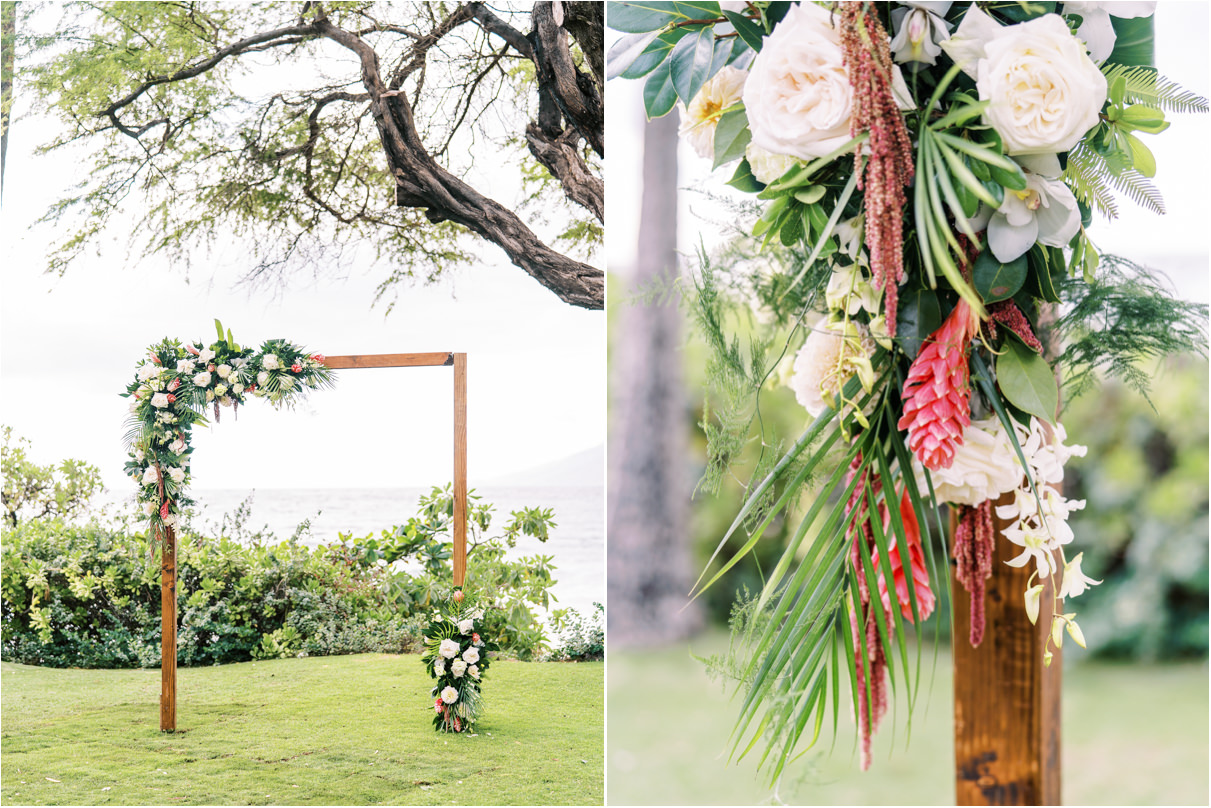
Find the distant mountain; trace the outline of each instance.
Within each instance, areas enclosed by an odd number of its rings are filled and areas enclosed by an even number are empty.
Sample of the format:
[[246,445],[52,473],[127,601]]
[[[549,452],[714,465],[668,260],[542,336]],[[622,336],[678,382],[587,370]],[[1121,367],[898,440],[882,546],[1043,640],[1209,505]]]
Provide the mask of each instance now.
[[602,444],[555,461],[531,468],[489,481],[489,485],[502,485],[526,487],[579,487],[600,486],[604,484],[605,449]]

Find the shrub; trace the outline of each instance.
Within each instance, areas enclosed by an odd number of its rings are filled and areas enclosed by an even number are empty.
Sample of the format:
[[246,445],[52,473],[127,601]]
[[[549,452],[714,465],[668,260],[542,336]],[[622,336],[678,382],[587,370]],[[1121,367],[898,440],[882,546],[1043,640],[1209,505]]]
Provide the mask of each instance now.
[[594,612],[588,617],[581,615],[576,609],[563,609],[553,614],[555,630],[558,636],[557,644],[546,654],[545,659],[552,661],[593,661],[603,659],[605,642],[603,621],[604,617],[604,609],[601,603],[594,602]]

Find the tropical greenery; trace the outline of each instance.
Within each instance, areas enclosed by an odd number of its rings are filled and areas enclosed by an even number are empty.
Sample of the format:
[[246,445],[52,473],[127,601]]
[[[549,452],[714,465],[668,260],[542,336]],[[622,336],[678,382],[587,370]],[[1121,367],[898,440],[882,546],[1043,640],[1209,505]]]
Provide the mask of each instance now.
[[[703,487],[709,494],[734,475],[744,490],[743,502],[719,537],[694,594],[707,593],[752,553],[762,562],[752,596],[740,598],[733,623],[738,642],[711,664],[736,685],[739,713],[732,735],[733,754],[758,756],[773,783],[848,710],[858,717],[862,768],[870,765],[871,738],[896,687],[915,693],[920,668],[908,647],[934,609],[945,612],[953,556],[956,580],[971,594],[970,644],[983,641],[985,588],[996,546],[1010,549],[1025,618],[1048,626],[1038,664],[1049,665],[1065,636],[1086,645],[1070,601],[1099,582],[1084,570],[1067,517],[1086,505],[1060,484],[1069,457],[1084,455],[1083,438],[1060,424],[1060,375],[1079,391],[1105,371],[1147,388],[1137,362],[1184,351],[1206,356],[1206,307],[1183,303],[1139,266],[1103,257],[1093,242],[1093,209],[1112,216],[1121,197],[1163,212],[1150,138],[1168,128],[1167,111],[1208,111],[1208,101],[1155,74],[1150,10],[1099,10],[1054,3],[909,4],[780,2],[649,4],[619,0],[610,4],[609,24],[623,34],[611,50],[611,76],[644,81],[643,104],[650,119],[679,110],[682,138],[750,200],[741,235],[721,257],[705,256],[689,297],[710,353],[706,369],[713,394],[701,420],[708,448]],[[807,413],[787,440],[764,400],[788,386]],[[938,509],[944,503],[958,511],[952,546]]]
[[[342,534],[336,543],[312,548],[303,543],[310,526],[305,521],[287,541],[249,527],[251,508],[249,500],[224,517],[212,537],[183,527],[178,535],[178,659],[185,666],[284,657],[419,650],[430,609],[450,598],[453,502],[449,485],[421,497],[416,517],[375,537]],[[69,521],[59,516],[22,519],[4,533],[2,556],[2,647],[6,660],[58,667],[156,667],[160,658],[160,545],[147,542],[147,524],[128,515],[116,521],[92,516]],[[546,542],[555,523],[550,508],[532,507],[514,511],[498,533],[493,532],[494,507],[472,492],[469,498],[469,541],[467,584],[486,611],[479,629],[493,646],[521,659],[532,659],[549,647],[544,615],[553,604],[554,566],[548,555],[512,557],[508,552],[522,535]],[[557,622],[578,619],[570,610],[551,610]]]
[[2,502],[7,526],[14,527],[23,519],[35,519],[57,516],[69,519],[85,514],[92,500],[103,488],[100,472],[94,465],[76,459],[68,459],[56,464],[42,465],[34,462],[28,455],[29,440],[14,434],[11,427],[3,426],[3,445],[0,449],[0,472],[3,478]]

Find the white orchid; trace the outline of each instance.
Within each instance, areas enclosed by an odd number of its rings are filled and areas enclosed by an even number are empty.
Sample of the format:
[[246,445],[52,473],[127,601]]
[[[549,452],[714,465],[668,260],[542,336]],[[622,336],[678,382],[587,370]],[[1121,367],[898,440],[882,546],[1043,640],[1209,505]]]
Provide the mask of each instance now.
[[1101,584],[1101,580],[1094,580],[1085,575],[1081,569],[1081,563],[1083,556],[1083,552],[1078,554],[1065,565],[1062,583],[1059,598],[1077,597],[1093,585]]
[[1025,254],[1037,242],[1047,246],[1062,247],[1067,245],[1080,229],[1081,219],[1076,199],[1072,191],[1063,181],[1032,173],[1026,173],[1027,187],[1023,192],[1006,189],[1001,206],[994,212],[985,207],[972,223],[978,228],[987,222],[988,243],[993,255],[1002,263],[1008,263]]
[[1139,0],[1117,0],[1113,2],[1064,2],[1062,12],[1065,16],[1072,15],[1081,16],[1082,22],[1076,32],[1076,37],[1086,43],[1093,61],[1100,63],[1109,57],[1113,50],[1116,42],[1116,36],[1110,16],[1114,16],[1122,19],[1152,16],[1156,7],[1156,2],[1147,2]]
[[890,43],[894,61],[900,64],[923,64],[934,65],[941,50],[940,43],[950,38],[950,32],[943,17],[952,3],[948,0],[941,2],[904,2],[903,7],[895,9],[890,13],[895,34]]

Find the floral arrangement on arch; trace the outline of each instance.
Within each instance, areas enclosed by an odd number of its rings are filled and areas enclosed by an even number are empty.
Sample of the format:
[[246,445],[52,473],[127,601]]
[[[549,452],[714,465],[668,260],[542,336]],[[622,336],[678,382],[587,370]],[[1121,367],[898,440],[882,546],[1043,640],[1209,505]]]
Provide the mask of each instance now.
[[[734,739],[741,756],[763,738],[773,780],[779,777],[801,739],[813,744],[827,715],[836,721],[839,699],[853,700],[863,769],[870,765],[870,737],[888,706],[888,675],[916,676],[902,638],[926,621],[947,591],[947,554],[954,558],[957,580],[971,594],[970,644],[984,638],[984,592],[998,541],[1010,550],[1008,564],[1032,569],[1019,597],[1030,621],[1048,620],[1045,665],[1066,636],[1083,646],[1082,632],[1065,602],[1097,583],[1084,574],[1067,516],[1084,505],[1061,494],[1065,462],[1085,449],[1070,443],[1060,420],[1060,374],[1075,393],[1107,367],[1146,387],[1135,359],[1191,349],[1206,353],[1206,308],[1176,300],[1146,270],[1098,252],[1089,233],[1095,215],[1116,217],[1121,196],[1163,213],[1149,138],[1167,129],[1166,112],[1206,112],[1208,102],[1158,75],[1152,67],[1152,2],[625,2],[607,4],[607,24],[623,34],[610,48],[608,76],[644,80],[643,98],[649,118],[680,110],[682,136],[716,169],[728,167],[727,185],[752,196],[738,206],[756,222],[721,251],[731,266],[725,277],[704,254],[692,301],[697,321],[714,353],[707,370],[724,403],[705,422],[709,454],[705,488],[715,491],[758,429],[761,453],[740,511],[711,560],[737,535],[741,547],[695,586],[699,594],[747,555],[776,518],[802,514],[758,596],[740,604],[734,627],[741,650],[717,665],[745,691]],[[759,411],[762,392],[788,385],[811,419],[790,447],[770,436]],[[722,325],[737,310],[753,337],[748,355]],[[950,548],[937,510],[950,504],[957,525]]]
[[482,713],[481,685],[491,661],[489,652],[497,650],[496,646],[478,632],[484,610],[464,603],[462,589],[455,589],[453,602],[446,612],[435,610],[424,630],[424,650],[420,659],[432,679],[436,680],[432,690],[435,730],[446,732],[471,732]]
[[130,399],[130,415],[124,440],[130,454],[124,470],[140,487],[138,499],[150,520],[155,535],[164,527],[177,527],[183,510],[194,503],[188,496],[193,426],[208,424],[207,413],[212,409],[216,424],[223,408],[230,407],[235,414],[249,396],[267,399],[276,407],[291,406],[309,391],[333,386],[334,373],[323,364],[325,358],[280,339],[268,340],[258,349],[239,346],[217,319],[218,340],[207,345],[200,341],[183,343],[167,338],[149,348],[148,355],[136,366],[135,377],[122,395]]

